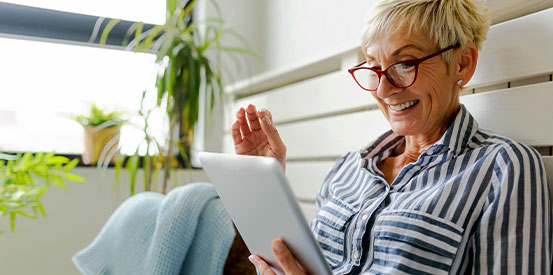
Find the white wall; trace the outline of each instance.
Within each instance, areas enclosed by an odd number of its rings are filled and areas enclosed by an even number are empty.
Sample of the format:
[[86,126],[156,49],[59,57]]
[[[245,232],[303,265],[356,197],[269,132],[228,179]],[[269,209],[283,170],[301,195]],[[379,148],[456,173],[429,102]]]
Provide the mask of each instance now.
[[[277,0],[237,0],[229,1],[217,0],[228,27],[242,34],[251,43],[251,49],[261,56],[262,60],[258,61],[252,59],[248,60],[249,70],[238,74],[231,82],[267,71],[321,55],[321,53],[332,51],[345,45],[352,45],[360,42],[361,33],[364,27],[363,19],[366,12],[373,1],[363,0],[354,0],[343,2],[324,0]],[[214,15],[212,6],[208,3],[208,15]]]
[[[15,227],[15,233],[11,233],[9,225],[9,217],[3,217],[0,221],[0,230],[5,231],[0,236],[0,274],[28,275],[35,274],[54,275],[79,274],[71,260],[71,256],[91,243],[111,214],[129,194],[128,185],[122,181],[117,192],[113,184],[114,173],[111,168],[103,178],[95,168],[78,168],[74,171],[87,179],[85,183],[67,183],[67,192],[56,189],[50,189],[42,199],[43,205],[48,216],[33,220],[17,217]],[[179,171],[177,175],[179,185],[187,182],[208,181],[207,177],[201,170],[197,170],[188,175],[183,171]],[[143,185],[139,175],[138,190],[143,190]]]

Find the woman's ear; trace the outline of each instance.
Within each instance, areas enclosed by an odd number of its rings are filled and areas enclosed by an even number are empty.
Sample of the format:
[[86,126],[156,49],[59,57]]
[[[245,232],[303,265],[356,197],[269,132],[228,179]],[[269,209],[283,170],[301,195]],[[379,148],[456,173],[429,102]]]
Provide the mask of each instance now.
[[461,49],[459,57],[457,61],[455,73],[457,77],[456,80],[462,80],[462,83],[468,83],[472,77],[475,71],[477,63],[478,55],[478,50],[474,43],[470,42],[463,48]]

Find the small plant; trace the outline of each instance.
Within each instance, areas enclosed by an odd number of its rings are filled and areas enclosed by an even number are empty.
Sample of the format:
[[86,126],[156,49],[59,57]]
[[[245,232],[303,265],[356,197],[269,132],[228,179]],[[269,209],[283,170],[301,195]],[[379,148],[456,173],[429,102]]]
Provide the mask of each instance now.
[[110,159],[117,154],[117,150],[120,134],[120,129],[123,124],[127,123],[124,112],[113,111],[109,113],[100,108],[95,104],[91,104],[88,114],[84,115],[74,115],[70,117],[83,126],[84,132],[84,143],[83,162],[86,164],[96,164],[99,159],[104,159],[107,155]]
[[109,127],[120,126],[126,122],[126,119],[124,119],[124,113],[122,112],[114,111],[107,113],[102,109],[95,104],[91,104],[88,115],[74,115],[70,117],[73,119],[84,127],[95,127],[102,126]]
[[46,154],[41,152],[35,155],[29,153],[14,155],[0,153],[0,218],[6,215],[10,217],[11,232],[14,232],[16,215],[20,215],[28,218],[37,219],[39,211],[43,216],[47,216],[40,200],[41,196],[49,189],[50,185],[66,190],[65,180],[84,182],[83,178],[69,172],[79,163],[78,159],[69,160],[68,158],[61,156],[56,156],[54,152]]

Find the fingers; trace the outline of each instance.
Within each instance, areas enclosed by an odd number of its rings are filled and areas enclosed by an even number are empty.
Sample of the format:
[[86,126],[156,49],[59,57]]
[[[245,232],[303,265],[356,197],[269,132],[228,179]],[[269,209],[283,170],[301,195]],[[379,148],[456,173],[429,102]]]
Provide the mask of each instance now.
[[238,120],[234,122],[231,127],[231,134],[235,145],[241,143],[243,139],[240,131],[240,123]]
[[270,112],[266,111],[263,116],[263,113],[260,113],[261,117],[261,127],[264,133],[267,135],[269,143],[271,146],[276,152],[280,152],[281,154],[285,154],[286,150],[286,147],[283,142],[278,132],[278,131],[274,125],[271,118],[269,116]]
[[257,255],[253,254],[252,256],[251,254],[248,258],[250,261],[256,268],[260,275],[276,275],[274,271],[270,268],[268,264],[264,261]]
[[305,272],[299,265],[289,249],[287,247],[282,239],[277,239],[272,242],[272,246],[273,252],[277,259],[281,267],[286,274],[305,274]]
[[247,118],[248,120],[252,131],[260,130],[261,128],[259,119],[255,106],[251,104],[249,104],[246,109]]
[[232,124],[231,129],[231,133],[233,137],[234,143],[236,144],[242,141],[243,137],[247,135],[253,131],[260,130],[261,126],[260,119],[261,121],[261,115],[267,115],[272,123],[272,114],[268,110],[264,109],[257,111],[255,105],[249,104],[245,109],[241,108],[237,111],[236,116],[237,120]]
[[240,108],[236,115],[237,119],[242,136],[245,136],[251,133],[251,132],[250,128],[246,119],[245,110],[244,108]]
[[265,114],[268,115],[268,116],[272,123],[272,116],[271,112],[266,109],[262,108],[264,109],[259,110],[258,113],[258,117],[261,119]]

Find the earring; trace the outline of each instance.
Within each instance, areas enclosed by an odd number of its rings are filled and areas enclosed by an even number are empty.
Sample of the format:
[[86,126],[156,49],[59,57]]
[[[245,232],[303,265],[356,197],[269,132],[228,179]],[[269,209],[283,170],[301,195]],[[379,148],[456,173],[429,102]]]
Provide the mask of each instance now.
[[463,80],[460,80],[456,83],[460,86],[463,84]]

